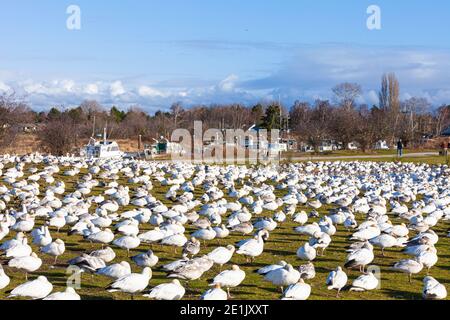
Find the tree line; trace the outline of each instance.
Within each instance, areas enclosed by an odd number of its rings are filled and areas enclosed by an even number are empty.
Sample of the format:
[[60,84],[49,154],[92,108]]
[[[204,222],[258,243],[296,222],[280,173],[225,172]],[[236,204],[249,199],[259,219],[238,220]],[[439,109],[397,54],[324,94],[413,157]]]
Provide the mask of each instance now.
[[377,141],[384,140],[391,144],[401,138],[406,145],[415,146],[421,144],[424,138],[431,135],[438,136],[450,123],[450,105],[443,105],[434,109],[425,98],[414,97],[401,101],[400,96],[400,84],[394,73],[382,75],[377,105],[369,105],[359,102],[363,92],[361,86],[355,83],[341,83],[332,88],[333,100],[317,100],[313,102],[297,101],[288,109],[277,101],[247,106],[238,103],[223,105],[198,105],[186,108],[179,102],[175,103],[166,111],[158,111],[151,115],[138,106],[133,106],[124,111],[115,106],[108,109],[96,101],[86,100],[76,108],[52,107],[48,112],[36,112],[13,94],[0,96],[0,147],[13,143],[16,135],[20,133],[20,125],[24,123],[32,123],[38,126],[37,134],[43,150],[56,154],[64,154],[85,143],[88,138],[103,132],[103,128],[107,128],[108,139],[136,139],[140,135],[145,143],[161,137],[169,138],[173,130],[177,128],[193,129],[194,121],[202,120],[204,131],[210,128],[231,129],[248,129],[252,124],[267,129],[278,129],[296,139],[300,143],[308,144],[317,149],[323,140],[328,139],[340,142],[345,147],[351,142],[355,142],[364,150],[371,149]]

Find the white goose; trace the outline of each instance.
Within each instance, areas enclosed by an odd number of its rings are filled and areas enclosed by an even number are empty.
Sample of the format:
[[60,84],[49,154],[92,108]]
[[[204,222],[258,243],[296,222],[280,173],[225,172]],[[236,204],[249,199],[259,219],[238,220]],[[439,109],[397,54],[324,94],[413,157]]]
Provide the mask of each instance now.
[[424,299],[429,300],[439,300],[446,299],[447,295],[447,291],[445,286],[437,281],[436,279],[430,276],[428,276],[423,279],[423,291],[422,295]]
[[270,282],[276,286],[281,288],[281,292],[283,292],[283,287],[288,286],[294,284],[298,282],[300,278],[300,273],[291,266],[293,265],[287,264],[285,267],[278,269],[272,271],[265,275],[264,279]]
[[330,272],[330,273],[327,278],[326,283],[328,290],[331,290],[336,289],[337,291],[337,297],[339,297],[339,294],[342,289],[347,284],[348,278],[346,274],[339,265],[334,271]]
[[114,279],[118,279],[130,274],[131,274],[131,268],[129,263],[125,261],[122,261],[122,262],[114,264],[101,268],[96,271],[97,274],[106,276]]
[[76,293],[75,289],[71,287],[67,287],[64,292],[57,292],[49,295],[42,300],[63,300],[68,301],[77,300],[81,300],[81,297]]
[[305,283],[303,279],[300,279],[296,284],[292,284],[288,287],[286,289],[283,293],[282,300],[307,300],[309,297],[311,293],[311,287],[310,285]]
[[379,284],[379,280],[378,279],[373,273],[374,272],[367,272],[367,273],[360,276],[353,281],[352,286],[349,291],[368,291],[373,290],[377,288]]
[[201,295],[201,300],[216,300],[214,301],[223,300],[227,300],[228,298],[228,294],[222,289],[220,284],[216,284],[214,288],[209,289]]
[[147,287],[150,280],[152,276],[152,270],[148,267],[143,269],[142,273],[132,273],[121,278],[120,278],[111,284],[106,288],[108,292],[115,292],[120,291],[126,293],[132,294],[133,295],[139,292],[141,292]]
[[53,264],[56,264],[58,256],[62,255],[65,251],[65,246],[64,242],[60,239],[58,239],[53,242],[41,248],[41,252],[46,253],[44,254],[50,255],[55,257]]
[[41,266],[42,265],[42,261],[34,252],[30,254],[32,255],[19,257],[13,259],[8,262],[8,266],[12,268],[16,268],[20,270],[25,272],[25,279],[28,280],[27,276],[28,274],[29,273],[37,271]]
[[181,300],[185,293],[185,289],[180,283],[178,279],[175,279],[171,281],[173,282],[161,284],[155,287],[151,290],[149,294],[145,294],[144,296],[152,299],[161,300]]
[[1,264],[0,266],[0,290],[1,290],[8,286],[10,282],[10,280],[9,276],[5,273],[3,268]]
[[230,261],[235,251],[235,247],[231,245],[227,245],[226,247],[219,247],[215,249],[206,255],[214,262],[214,263],[220,265],[221,269],[223,267],[222,266]]
[[305,243],[303,246],[298,249],[296,254],[299,259],[309,261],[313,261],[316,257],[316,249],[308,244],[310,243]]
[[45,297],[50,294],[53,289],[53,285],[49,282],[45,276],[39,276],[37,279],[24,283],[18,286],[12,290],[8,298],[17,297],[25,297],[33,299],[41,299]]
[[227,288],[228,297],[231,298],[230,292],[230,288],[232,288],[236,287],[241,284],[245,277],[246,276],[244,271],[240,269],[238,265],[233,265],[231,270],[227,270],[223,271],[216,276],[214,277],[213,282],[211,285],[212,286],[219,284],[223,287]]

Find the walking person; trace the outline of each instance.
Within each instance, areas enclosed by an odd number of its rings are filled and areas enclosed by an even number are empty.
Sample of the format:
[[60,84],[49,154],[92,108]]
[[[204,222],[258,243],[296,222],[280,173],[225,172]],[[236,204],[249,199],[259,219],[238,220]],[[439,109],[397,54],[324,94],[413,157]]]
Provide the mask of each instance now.
[[397,155],[398,157],[402,157],[403,153],[403,144],[401,139],[399,139],[397,143]]

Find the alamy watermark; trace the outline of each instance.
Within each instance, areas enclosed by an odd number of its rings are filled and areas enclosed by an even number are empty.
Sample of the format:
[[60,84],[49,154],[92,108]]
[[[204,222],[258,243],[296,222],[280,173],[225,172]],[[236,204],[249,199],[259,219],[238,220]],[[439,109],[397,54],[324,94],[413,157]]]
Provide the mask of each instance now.
[[279,161],[282,151],[285,151],[287,144],[280,143],[279,129],[266,130],[268,129],[253,129],[245,131],[242,129],[224,129],[210,128],[205,131],[203,129],[203,122],[195,120],[193,134],[190,130],[180,128],[173,131],[168,147],[167,151],[170,155],[172,161],[184,161],[205,162],[229,164],[235,163],[240,164],[248,163],[253,164],[263,162],[275,162]]
[[381,30],[381,8],[377,5],[370,5],[367,9],[366,13],[370,16],[367,18],[366,24],[368,29],[371,30]]
[[66,12],[69,15],[66,21],[66,26],[68,30],[81,30],[81,8],[77,5],[71,5],[67,7]]

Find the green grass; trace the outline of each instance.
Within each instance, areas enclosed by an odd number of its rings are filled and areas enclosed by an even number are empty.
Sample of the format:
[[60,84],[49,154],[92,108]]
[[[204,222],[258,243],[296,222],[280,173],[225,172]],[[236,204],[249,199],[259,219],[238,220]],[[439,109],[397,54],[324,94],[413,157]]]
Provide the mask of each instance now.
[[[246,273],[246,278],[240,286],[230,291],[235,299],[247,300],[251,299],[258,300],[279,299],[281,295],[278,289],[255,273],[258,268],[284,260],[296,267],[305,263],[296,257],[296,250],[307,241],[309,237],[296,234],[292,230],[297,224],[287,221],[270,233],[270,238],[265,245],[265,251],[252,263],[247,263],[245,257],[235,254],[230,263],[222,269],[229,269],[234,264],[238,264]],[[400,248],[386,250],[386,257],[381,257],[380,249],[376,249],[376,257],[372,264],[381,267],[381,289],[363,293],[344,291],[340,299],[358,300],[365,299],[377,300],[402,299],[421,299],[422,281],[426,271],[414,276],[411,285],[408,281],[407,275],[389,270],[391,264],[408,257],[400,252]],[[46,276],[54,286],[54,292],[64,290],[67,281],[66,262],[84,252],[88,252],[101,248],[100,244],[92,244],[83,240],[80,236],[67,236],[68,226],[59,232],[51,230],[53,239],[60,238],[66,243],[66,252],[58,258],[59,263],[54,269],[50,268],[53,258],[40,253],[37,247],[33,245],[33,249],[43,260],[43,266],[34,275],[29,275],[29,279],[42,275]],[[306,281],[312,286],[311,300],[336,300],[336,292],[327,290],[325,284],[327,274],[338,266],[343,266],[347,254],[345,250],[352,232],[347,232],[343,226],[338,226],[338,231],[323,257],[318,257],[314,262],[317,275],[313,280]],[[130,295],[119,293],[108,293],[104,288],[111,282],[109,278],[97,275],[82,274],[81,289],[77,291],[83,299],[130,299]],[[441,236],[437,246],[439,258],[438,264],[432,268],[430,274],[448,287],[450,276],[450,240],[446,237],[448,226],[443,221],[433,229]],[[158,265],[153,268],[153,275],[148,288],[170,281],[163,272],[158,269],[162,265],[180,258],[182,249],[177,248],[177,253],[170,247],[143,244],[136,250],[132,250],[132,255],[152,249],[160,259]],[[198,280],[190,282],[184,299],[197,299],[208,287],[208,280],[220,272],[218,266],[215,266]],[[252,237],[233,233],[226,239],[208,241],[205,246],[203,242],[200,255],[208,253],[216,247],[234,243],[245,238]],[[24,274],[7,266],[3,267],[11,279],[11,284],[0,292],[0,299],[6,298],[6,291],[10,290],[25,281]],[[169,187],[160,186],[158,181],[153,181],[154,188],[150,193],[168,205],[173,203],[163,198]],[[112,246],[117,255],[113,263],[125,260],[130,263],[134,272],[142,271],[127,257],[126,251]],[[55,179],[66,181],[66,192],[72,191],[78,178],[62,176],[62,169],[60,174],[54,174]],[[349,283],[361,274],[356,271],[349,271]],[[323,206],[319,211],[322,215],[327,214],[331,206]],[[134,205],[120,208],[120,212],[133,209]],[[95,188],[91,195],[102,193],[103,189]],[[143,225],[141,231],[153,229],[150,225]],[[436,159],[421,159],[433,165]],[[200,196],[204,191],[200,188],[196,190],[196,196]],[[193,227],[187,226],[186,234],[194,231]],[[283,196],[286,192],[277,190],[277,196]],[[296,209],[310,211],[307,207],[300,206]],[[13,237],[16,232],[12,232],[3,241]],[[261,216],[272,216],[271,212],[264,212]],[[394,217],[390,217],[393,223],[401,223]],[[42,225],[43,220],[36,220],[36,226]],[[122,177],[119,183],[125,184],[127,180]],[[41,185],[41,193],[45,190],[46,185]],[[363,220],[364,216],[358,216],[359,223]],[[139,295],[134,299],[147,299]],[[309,223],[319,219],[310,219]],[[409,161],[406,157],[401,161]],[[130,186],[130,190],[137,186]],[[87,171],[82,170],[81,175]]]

